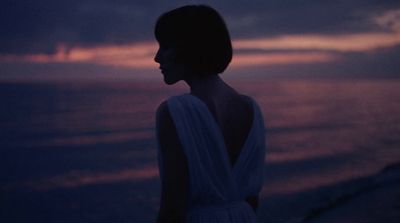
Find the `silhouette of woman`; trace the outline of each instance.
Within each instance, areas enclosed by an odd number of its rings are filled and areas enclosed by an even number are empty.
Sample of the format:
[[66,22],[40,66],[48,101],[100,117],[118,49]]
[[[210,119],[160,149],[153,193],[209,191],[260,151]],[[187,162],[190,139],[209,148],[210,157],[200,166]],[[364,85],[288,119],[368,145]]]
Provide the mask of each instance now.
[[156,130],[159,152],[158,157],[161,180],[161,201],[157,222],[185,222],[210,223],[257,222],[256,211],[258,204],[258,197],[263,181],[263,169],[265,150],[265,131],[263,119],[258,105],[252,98],[240,94],[222,80],[219,76],[227,67],[232,57],[232,49],[230,37],[226,26],[220,15],[211,7],[203,5],[191,5],[175,9],[164,14],[158,19],[155,29],[155,36],[159,44],[159,49],[154,59],[159,64],[166,84],[171,85],[181,80],[185,81],[190,87],[190,93],[172,97],[160,104],[156,117]]

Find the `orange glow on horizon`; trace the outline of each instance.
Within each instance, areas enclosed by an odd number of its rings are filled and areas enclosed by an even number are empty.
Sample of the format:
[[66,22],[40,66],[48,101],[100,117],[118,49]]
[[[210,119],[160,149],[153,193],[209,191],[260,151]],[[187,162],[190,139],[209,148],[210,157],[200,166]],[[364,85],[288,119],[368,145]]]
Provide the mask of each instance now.
[[42,54],[29,54],[20,56],[14,55],[10,55],[0,56],[0,61],[12,62],[13,61],[22,61],[42,63],[84,63],[91,63],[103,65],[119,66],[137,68],[152,68],[157,67],[153,59],[156,49],[156,44],[152,42],[142,42],[126,45],[107,45],[92,47],[76,47],[67,50],[65,46],[61,44],[56,48],[56,53],[52,55]]
[[243,54],[238,54],[233,57],[232,64],[229,66],[236,67],[244,67],[260,65],[281,65],[286,64],[307,63],[311,63],[332,61],[337,57],[329,53],[317,52],[299,52],[297,53],[265,53]]
[[236,49],[279,50],[326,50],[342,52],[358,52],[374,50],[379,48],[390,47],[400,44],[400,33],[367,33],[365,34],[335,35],[336,36],[320,35],[290,35],[271,38],[245,39],[235,41],[234,45]]
[[[241,50],[247,50],[247,53],[239,52],[234,55],[231,66],[235,68],[240,67],[248,67],[257,65],[268,66],[287,64],[310,63],[316,63],[333,61],[338,58],[338,53],[349,52],[367,52],[382,48],[392,47],[400,44],[400,31],[394,30],[393,32],[383,33],[372,33],[337,35],[287,35],[270,38],[243,39],[233,40],[234,49]],[[149,41],[123,45],[103,45],[92,47],[75,47],[68,49],[62,44],[57,47],[56,53],[52,55],[42,54],[12,55],[0,55],[0,61],[11,62],[19,62],[17,61],[40,63],[88,63],[109,66],[142,69],[156,69],[159,65],[153,61],[154,56],[157,50],[157,43]],[[387,22],[381,18],[380,23]],[[266,52],[273,49],[276,52]]]

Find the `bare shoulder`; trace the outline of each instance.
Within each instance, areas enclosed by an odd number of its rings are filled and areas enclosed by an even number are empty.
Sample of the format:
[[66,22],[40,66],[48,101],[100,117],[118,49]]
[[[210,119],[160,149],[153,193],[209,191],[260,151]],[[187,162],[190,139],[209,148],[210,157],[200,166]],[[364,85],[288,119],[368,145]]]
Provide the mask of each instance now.
[[158,134],[158,139],[163,150],[169,151],[173,152],[176,148],[176,147],[179,143],[179,141],[176,128],[171,115],[170,112],[167,101],[163,101],[158,107],[156,113],[156,130]]
[[165,133],[169,131],[174,127],[173,125],[173,121],[169,110],[167,101],[163,101],[158,107],[156,113],[156,122],[157,128],[159,131],[163,131]]
[[167,101],[163,101],[158,107],[156,113],[157,121],[160,121],[160,119],[164,119],[168,117],[170,117],[169,108],[168,110],[168,105]]
[[163,101],[158,107],[156,113],[156,132],[157,130],[158,139],[163,148],[170,147],[169,145],[172,144],[177,144],[172,142],[177,139],[177,135],[174,123],[173,121],[169,110],[167,101]]
[[157,138],[161,150],[162,168],[164,173],[161,182],[161,198],[158,222],[173,222],[170,220],[180,218],[180,216],[184,216],[188,191],[188,164],[173,121],[169,109],[167,101],[164,101],[158,106],[156,114],[157,122]]

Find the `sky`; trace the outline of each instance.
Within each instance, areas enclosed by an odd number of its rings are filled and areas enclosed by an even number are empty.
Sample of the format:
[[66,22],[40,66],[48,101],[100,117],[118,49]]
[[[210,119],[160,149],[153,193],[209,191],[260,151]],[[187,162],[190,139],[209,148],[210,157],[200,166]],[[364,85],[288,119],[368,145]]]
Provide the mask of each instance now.
[[110,79],[160,78],[158,66],[153,60],[158,46],[153,33],[156,20],[164,12],[188,4],[206,4],[212,6],[223,16],[230,31],[234,49],[233,61],[223,75],[232,75],[237,77],[298,78],[400,78],[400,1],[396,0],[306,0],[259,0],[182,1],[176,0],[162,1],[148,0],[144,1],[126,0],[35,0],[2,0],[0,10],[0,26],[2,30],[0,36],[0,80],[13,79],[31,80],[47,78],[54,79],[80,78],[85,79],[105,78]]

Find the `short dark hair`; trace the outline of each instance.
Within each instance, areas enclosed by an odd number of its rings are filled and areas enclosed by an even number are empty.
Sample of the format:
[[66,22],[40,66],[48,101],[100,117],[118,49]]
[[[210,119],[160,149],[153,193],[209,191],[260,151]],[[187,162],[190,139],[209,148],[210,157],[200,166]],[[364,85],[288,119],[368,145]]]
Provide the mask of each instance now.
[[155,36],[160,45],[176,47],[178,54],[178,58],[191,69],[202,74],[218,74],[223,72],[229,64],[232,58],[232,48],[230,36],[224,20],[215,9],[205,5],[187,5],[167,12],[160,16],[156,24],[155,31]]

